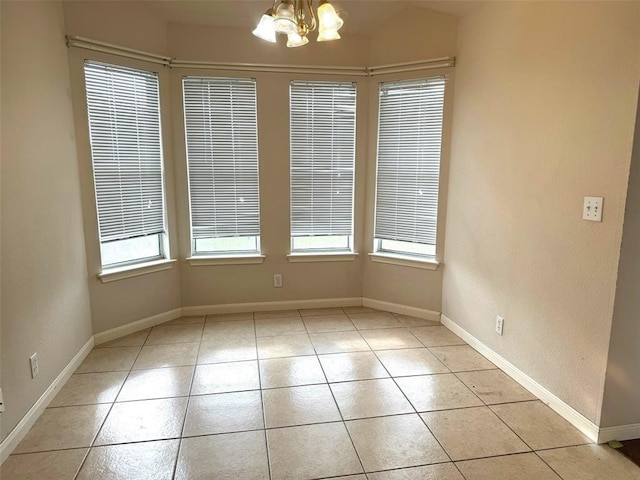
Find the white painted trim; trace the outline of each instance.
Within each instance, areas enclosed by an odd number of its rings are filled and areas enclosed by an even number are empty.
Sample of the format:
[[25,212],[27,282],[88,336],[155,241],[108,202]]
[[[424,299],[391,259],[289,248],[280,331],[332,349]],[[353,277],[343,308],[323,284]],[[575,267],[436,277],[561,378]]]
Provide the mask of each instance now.
[[440,320],[440,312],[420,308],[416,307],[412,307],[394,303],[372,299],[363,297],[362,302],[363,306],[396,313],[403,314],[439,322]]
[[349,298],[318,299],[287,301],[260,302],[196,306],[182,307],[182,315],[187,316],[206,315],[210,314],[227,313],[282,310],[293,309],[320,308],[351,306],[362,306],[362,300],[359,296]]
[[230,265],[263,264],[266,255],[255,254],[257,255],[237,255],[235,256],[231,255],[209,256],[195,256],[187,258],[186,261],[190,266],[211,266]]
[[176,263],[176,259],[162,259],[160,260],[118,268],[104,270],[102,273],[98,274],[98,278],[104,283],[107,283],[119,280],[143,275],[170,269]]
[[182,308],[177,308],[172,310],[165,312],[114,328],[94,335],[95,345],[99,345],[136,332],[168,321],[176,319],[181,317]]
[[335,252],[331,253],[292,253],[287,255],[287,258],[290,263],[302,263],[325,262],[336,262],[353,261],[357,258],[358,254],[353,252],[344,252],[338,253]]
[[500,355],[491,349],[442,313],[441,318],[442,324],[465,341],[472,347],[501,369],[508,375],[555,411],[594,442],[600,442],[599,429],[600,428],[554,394],[539,384]]
[[389,264],[410,267],[435,271],[439,267],[440,263],[434,260],[427,259],[423,259],[419,257],[414,257],[406,255],[402,255],[383,252],[376,252],[374,253],[369,253],[369,257],[373,262]]
[[600,428],[598,439],[598,443],[605,443],[614,440],[622,441],[640,438],[640,423],[638,424],[631,424]]
[[67,381],[89,353],[94,346],[94,338],[92,335],[49,386],[0,445],[0,464],[4,462],[22,440],[36,421],[55,397],[60,389]]

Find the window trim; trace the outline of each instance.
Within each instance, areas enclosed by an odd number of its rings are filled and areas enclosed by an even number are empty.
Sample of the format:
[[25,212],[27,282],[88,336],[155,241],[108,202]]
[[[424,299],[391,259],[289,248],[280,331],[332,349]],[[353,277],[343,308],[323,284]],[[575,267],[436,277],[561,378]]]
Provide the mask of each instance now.
[[113,268],[104,269],[97,276],[102,283],[109,283],[127,278],[131,278],[147,274],[161,271],[171,269],[177,261],[176,259],[171,259],[164,258],[155,260]]

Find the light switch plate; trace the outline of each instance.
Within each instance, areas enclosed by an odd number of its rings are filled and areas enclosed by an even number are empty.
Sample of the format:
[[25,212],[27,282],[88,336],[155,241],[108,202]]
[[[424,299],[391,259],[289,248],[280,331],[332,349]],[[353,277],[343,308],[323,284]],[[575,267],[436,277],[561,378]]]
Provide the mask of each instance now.
[[602,222],[603,197],[584,197],[583,215],[583,219],[589,221]]

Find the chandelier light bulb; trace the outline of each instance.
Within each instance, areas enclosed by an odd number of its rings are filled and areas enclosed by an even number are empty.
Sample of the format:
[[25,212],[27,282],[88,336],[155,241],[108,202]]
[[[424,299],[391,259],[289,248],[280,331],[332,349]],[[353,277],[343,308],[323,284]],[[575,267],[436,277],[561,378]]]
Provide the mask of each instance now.
[[289,35],[290,34],[297,33],[297,24],[294,6],[292,0],[282,0],[275,13],[274,25],[276,32]]
[[306,45],[309,41],[309,40],[306,36],[302,36],[297,33],[291,33],[293,34],[288,34],[287,48],[288,47],[292,48]]
[[343,25],[344,21],[339,17],[334,8],[329,2],[325,0],[320,2],[318,9],[318,13],[319,27],[322,30],[334,30],[337,32]]
[[256,28],[252,31],[253,35],[264,40],[272,43],[276,43],[276,31],[274,25],[273,9],[269,9],[262,16],[259,23]]

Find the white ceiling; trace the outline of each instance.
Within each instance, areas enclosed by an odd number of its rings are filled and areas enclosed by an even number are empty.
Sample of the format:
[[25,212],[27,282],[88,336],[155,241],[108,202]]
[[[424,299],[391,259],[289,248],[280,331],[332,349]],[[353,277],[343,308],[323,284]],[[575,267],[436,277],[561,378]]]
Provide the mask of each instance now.
[[[166,21],[170,23],[174,23],[251,28],[255,25],[264,11],[271,7],[273,0],[158,0],[143,3],[150,7]],[[367,33],[387,19],[413,7],[426,8],[459,16],[465,15],[478,6],[481,0],[460,1],[454,0],[415,0],[411,1],[397,0],[332,0],[332,3],[345,19],[345,30],[356,32]]]

